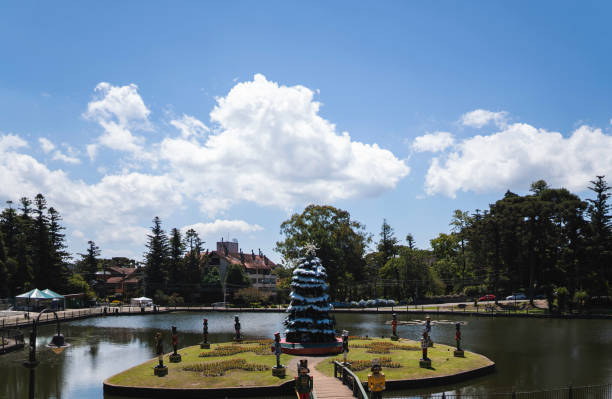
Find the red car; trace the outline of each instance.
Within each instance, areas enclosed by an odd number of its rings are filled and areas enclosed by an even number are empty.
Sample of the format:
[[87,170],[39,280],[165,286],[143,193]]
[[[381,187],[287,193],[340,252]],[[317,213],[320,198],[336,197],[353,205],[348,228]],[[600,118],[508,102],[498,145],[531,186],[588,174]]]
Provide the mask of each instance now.
[[479,301],[491,301],[495,300],[496,296],[492,294],[488,294],[479,298]]

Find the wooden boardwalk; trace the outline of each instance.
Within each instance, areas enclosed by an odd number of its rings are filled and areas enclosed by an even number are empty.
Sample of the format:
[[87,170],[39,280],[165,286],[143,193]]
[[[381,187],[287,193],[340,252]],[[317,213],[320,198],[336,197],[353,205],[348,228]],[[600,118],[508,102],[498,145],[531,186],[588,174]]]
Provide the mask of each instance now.
[[343,399],[354,398],[351,390],[346,386],[337,378],[327,376],[315,369],[317,364],[324,361],[329,361],[332,357],[318,357],[296,356],[288,363],[288,373],[293,376],[297,375],[297,365],[300,359],[308,359],[308,367],[310,370],[310,374],[313,378],[314,387],[314,391],[318,399]]

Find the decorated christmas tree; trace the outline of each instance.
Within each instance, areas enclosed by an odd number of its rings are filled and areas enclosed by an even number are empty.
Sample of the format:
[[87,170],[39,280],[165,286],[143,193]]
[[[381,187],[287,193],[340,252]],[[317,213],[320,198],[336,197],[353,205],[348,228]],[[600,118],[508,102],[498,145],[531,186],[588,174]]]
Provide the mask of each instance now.
[[312,245],[306,245],[305,250],[305,256],[299,260],[298,267],[294,270],[291,284],[292,290],[290,296],[291,302],[287,310],[289,314],[285,321],[286,342],[315,343],[335,341],[334,321],[329,314],[330,309],[327,279],[327,274],[319,258],[316,257],[316,248]]

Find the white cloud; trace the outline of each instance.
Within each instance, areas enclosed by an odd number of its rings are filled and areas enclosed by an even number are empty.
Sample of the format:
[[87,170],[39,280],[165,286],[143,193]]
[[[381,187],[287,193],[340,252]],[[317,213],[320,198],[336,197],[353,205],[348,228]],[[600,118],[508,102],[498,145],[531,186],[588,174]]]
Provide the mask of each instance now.
[[413,149],[418,152],[439,152],[444,150],[454,144],[454,138],[452,134],[447,132],[437,132],[433,133],[429,133],[415,138],[412,144]]
[[182,133],[182,137],[186,139],[190,137],[198,137],[202,136],[209,131],[208,127],[204,123],[197,119],[189,115],[183,114],[182,118],[171,120],[170,123]]
[[463,125],[478,128],[480,128],[486,125],[490,122],[493,122],[497,127],[502,128],[507,125],[507,117],[508,113],[506,111],[494,112],[482,109],[479,109],[466,113],[461,117],[461,122]]
[[242,220],[226,220],[218,219],[213,222],[203,223],[202,222],[182,227],[181,230],[184,234],[188,229],[194,229],[201,237],[210,236],[216,236],[225,234],[248,233],[255,232],[263,230],[263,227],[256,224],[250,224]]
[[[327,203],[341,199],[374,196],[391,189],[409,172],[409,166],[379,145],[353,141],[348,133],[337,132],[334,125],[319,115],[319,103],[313,100],[313,91],[303,86],[281,86],[257,74],[252,81],[239,83],[224,97],[217,99],[217,105],[211,113],[213,129],[209,130],[204,123],[188,114],[169,122],[181,132],[171,131],[160,143],[148,142],[142,137],[134,134],[134,130],[153,129],[149,119],[150,112],[134,85],[118,86],[102,83],[96,87],[96,98],[90,102],[83,116],[99,124],[104,132],[85,148],[92,162],[103,147],[115,150],[119,156],[99,168],[104,175],[97,181],[87,182],[71,177],[68,170],[54,169],[19,149],[28,145],[18,135],[0,135],[0,198],[13,199],[43,193],[47,199],[62,215],[69,229],[77,229],[74,240],[92,239],[104,249],[104,243],[113,243],[112,250],[125,249],[127,254],[139,256],[133,252],[134,245],[142,248],[152,217],[157,215],[164,219],[184,208],[186,200],[198,203],[201,212],[211,217],[228,211],[234,204],[244,201],[286,209],[312,202]],[[250,233],[262,230],[261,226],[225,217],[192,226],[205,234],[225,232]],[[79,161],[78,152],[65,145],[60,149],[47,138],[38,142],[54,159],[75,164]],[[154,156],[159,162],[151,162]]]
[[55,145],[49,140],[45,138],[42,137],[38,139],[40,146],[44,153],[48,153],[55,149]]
[[[119,151],[127,151],[139,157],[146,157],[143,146],[145,142],[144,137],[133,135],[132,130],[151,130],[151,125],[148,119],[150,112],[138,92],[138,87],[134,84],[123,86],[113,86],[105,82],[101,82],[95,87],[96,97],[88,104],[87,111],[82,115],[86,118],[97,122],[104,129],[104,133],[98,138],[98,144]],[[95,157],[96,147],[88,148],[88,152],[91,159]]]
[[75,164],[80,164],[81,160],[77,157],[67,155],[58,150],[57,149],[54,153],[52,160],[56,160],[61,161],[68,163]]
[[314,201],[332,202],[340,199],[379,195],[383,191],[394,188],[400,179],[409,174],[409,167],[390,152],[376,145],[352,141],[348,133],[338,134],[334,125],[318,115],[320,103],[313,101],[313,91],[303,86],[282,86],[268,80],[262,75],[255,75],[253,81],[239,83],[224,97],[217,99],[217,105],[211,113],[211,120],[217,124],[216,134],[209,136],[205,143],[181,138],[166,138],[160,145],[160,156],[169,162],[172,176],[184,182],[185,190],[194,196],[201,195],[208,199],[201,209],[208,209],[211,216],[219,209],[226,209],[235,201],[242,200],[285,208]]
[[0,136],[0,154],[8,150],[20,148],[28,146],[27,142],[22,139],[18,136],[13,134],[7,134]]
[[573,190],[583,190],[595,175],[612,175],[612,136],[604,134],[601,129],[597,129],[587,126],[581,126],[566,138],[556,132],[550,132],[525,124],[516,123],[497,133],[486,136],[478,135],[468,139],[457,145],[454,151],[444,158],[434,158],[426,176],[425,190],[429,195],[440,193],[454,198],[457,191],[485,192],[495,190],[525,190],[532,181],[542,178],[554,186],[560,186]]

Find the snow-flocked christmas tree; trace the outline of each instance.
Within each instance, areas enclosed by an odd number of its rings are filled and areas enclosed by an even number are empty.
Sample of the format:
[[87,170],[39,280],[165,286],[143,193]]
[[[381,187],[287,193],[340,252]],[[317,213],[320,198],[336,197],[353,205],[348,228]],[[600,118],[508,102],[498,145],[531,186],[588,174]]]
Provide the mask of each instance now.
[[290,296],[291,302],[287,310],[289,314],[285,321],[287,342],[313,342],[335,342],[334,320],[328,315],[331,308],[329,301],[327,278],[327,274],[319,259],[316,255],[316,248],[312,244],[305,246],[305,256],[300,259],[298,266],[294,271],[291,284],[292,290]]

